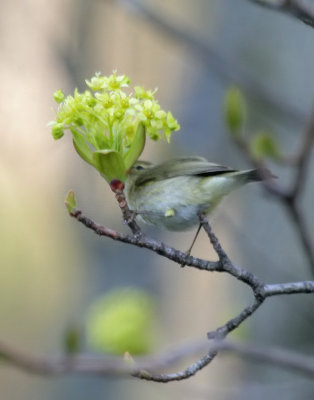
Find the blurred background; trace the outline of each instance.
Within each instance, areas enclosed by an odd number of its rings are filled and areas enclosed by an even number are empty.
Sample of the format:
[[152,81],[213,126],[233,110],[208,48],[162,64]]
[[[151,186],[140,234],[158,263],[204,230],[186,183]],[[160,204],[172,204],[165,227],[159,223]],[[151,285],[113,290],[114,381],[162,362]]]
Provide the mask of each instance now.
[[[181,131],[173,134],[171,144],[148,142],[142,158],[159,161],[180,155],[202,155],[211,160],[240,169],[249,165],[229,138],[222,115],[222,103],[225,90],[234,83],[244,88],[250,107],[250,129],[255,132],[261,129],[274,133],[283,149],[290,155],[296,149],[313,105],[314,31],[293,18],[258,7],[246,0],[140,0],[111,1],[107,0],[55,0],[51,2],[40,0],[2,0],[0,7],[0,73],[1,85],[0,108],[1,143],[0,150],[0,338],[37,354],[54,355],[62,353],[64,334],[70,326],[83,324],[90,305],[101,295],[115,288],[130,286],[153,292],[157,299],[155,353],[188,339],[199,339],[237,313],[253,299],[248,289],[228,276],[184,268],[147,251],[100,238],[69,217],[63,203],[66,192],[74,188],[81,209],[94,220],[111,228],[126,232],[116,203],[104,180],[75,154],[69,134],[56,143],[51,136],[47,123],[54,118],[53,92],[60,87],[67,95],[76,87],[85,91],[84,81],[98,71],[107,76],[115,69],[131,78],[132,84],[159,89],[156,96],[164,109],[171,110],[181,125]],[[227,355],[217,357],[211,365],[187,381],[165,385],[131,379],[74,377],[44,378],[4,366],[0,370],[1,400],[40,399],[205,399],[219,400],[252,399],[312,399],[314,383],[301,376]],[[250,185],[231,195],[221,206],[212,221],[214,230],[234,262],[250,270],[267,282],[280,282],[311,279],[308,265],[298,238],[284,208],[257,185]],[[282,346],[313,354],[314,340],[313,301],[309,295],[270,298],[263,307],[232,336],[249,342]],[[309,229],[314,234],[313,188],[314,166],[312,161],[302,205]],[[193,232],[168,234],[144,228],[154,236],[183,250],[189,247]],[[195,255],[210,259],[216,258],[204,234],[193,249]],[[292,174],[291,169],[270,165],[284,186],[289,185]]]

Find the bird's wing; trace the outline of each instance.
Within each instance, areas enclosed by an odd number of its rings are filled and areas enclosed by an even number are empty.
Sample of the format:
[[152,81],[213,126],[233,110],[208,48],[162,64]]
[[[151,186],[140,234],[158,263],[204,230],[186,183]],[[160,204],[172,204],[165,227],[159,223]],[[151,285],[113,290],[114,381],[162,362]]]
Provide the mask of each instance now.
[[[136,181],[136,185],[141,185],[150,182],[162,180],[182,176],[213,176],[228,172],[234,172],[235,170],[228,167],[209,162],[205,158],[199,157],[183,157],[172,160],[163,163],[147,169],[142,171],[140,175]],[[156,170],[158,172],[156,175]]]

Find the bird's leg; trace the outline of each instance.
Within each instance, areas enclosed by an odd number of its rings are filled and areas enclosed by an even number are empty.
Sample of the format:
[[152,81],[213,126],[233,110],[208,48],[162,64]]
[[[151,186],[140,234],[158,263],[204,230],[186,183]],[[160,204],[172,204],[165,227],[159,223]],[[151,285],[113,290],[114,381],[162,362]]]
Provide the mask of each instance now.
[[130,215],[130,221],[133,221],[131,222],[135,221],[136,218],[139,213],[140,212],[135,211],[137,210],[129,209]]
[[[187,255],[190,255],[192,249],[196,241],[202,226],[200,223],[199,225],[195,235],[189,248],[186,252]],[[183,267],[186,265],[183,263],[182,262],[181,267]]]

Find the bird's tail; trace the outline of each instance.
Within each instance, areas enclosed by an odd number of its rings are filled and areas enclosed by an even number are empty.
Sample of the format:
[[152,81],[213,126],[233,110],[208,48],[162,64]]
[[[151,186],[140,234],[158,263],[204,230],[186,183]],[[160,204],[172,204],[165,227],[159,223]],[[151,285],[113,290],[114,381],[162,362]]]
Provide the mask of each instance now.
[[269,169],[265,168],[257,168],[259,169],[255,169],[247,171],[246,172],[246,177],[249,182],[252,181],[262,181],[277,178],[277,176],[272,173]]

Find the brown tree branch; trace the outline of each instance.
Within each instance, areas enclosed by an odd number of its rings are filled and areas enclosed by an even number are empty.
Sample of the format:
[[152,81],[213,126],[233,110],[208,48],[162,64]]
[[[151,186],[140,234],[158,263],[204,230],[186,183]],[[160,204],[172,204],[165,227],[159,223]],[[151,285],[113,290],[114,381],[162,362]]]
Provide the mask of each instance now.
[[135,217],[134,213],[130,210],[125,197],[124,192],[124,183],[118,180],[113,180],[110,184],[111,189],[114,193],[119,206],[122,213],[124,223],[128,225],[133,234],[133,235],[138,236],[138,237],[142,235],[142,232],[140,228],[135,219]]
[[[141,248],[145,248],[152,251],[177,263],[184,264],[202,270],[215,271],[219,271],[221,270],[219,262],[203,260],[192,256],[156,240],[143,235],[126,235],[95,223],[94,221],[82,214],[82,211],[76,209],[72,209],[71,216],[100,236],[104,236],[114,240],[133,245]],[[234,273],[238,273],[235,270]]]
[[[245,344],[228,340],[217,340],[210,342],[200,341],[185,343],[163,352],[156,356],[147,356],[137,358],[131,362],[124,361],[121,357],[86,355],[82,354],[78,355],[53,357],[35,356],[16,347],[0,341],[0,355],[2,359],[2,368],[7,364],[23,370],[28,373],[47,376],[62,376],[73,374],[93,375],[101,377],[111,375],[118,377],[134,376],[142,379],[163,382],[182,380],[192,376],[205,366],[209,364],[218,353],[233,353],[285,369],[291,369],[304,375],[314,377],[314,357],[310,357],[291,350],[253,344]],[[186,369],[173,374],[154,374],[149,371],[172,367],[185,359],[196,356],[201,352],[207,352],[206,355]]]
[[[304,218],[300,210],[300,200],[305,184],[311,155],[312,155],[314,139],[314,109],[300,141],[299,148],[294,155],[285,160],[285,164],[290,164],[295,170],[295,177],[290,187],[286,188],[281,185],[277,182],[273,180],[263,182],[266,190],[272,195],[285,207],[299,237],[302,246],[310,267],[312,275],[314,275],[314,247]],[[257,160],[253,155],[249,144],[246,139],[246,135],[234,138],[235,143],[254,167],[259,168],[265,167],[264,160]]]
[[303,139],[302,137],[300,148],[295,157],[296,162],[295,165],[296,170],[296,174],[293,187],[292,186],[290,196],[294,202],[301,194],[305,184],[306,180],[309,163],[311,155],[313,150],[314,138],[314,108],[309,120],[308,125],[304,132]]
[[[277,293],[270,293],[270,286],[266,284],[259,278],[247,270],[232,263],[213,232],[205,216],[201,215],[199,216],[201,224],[210,238],[219,259],[218,261],[211,261],[205,260],[192,256],[147,236],[128,235],[121,233],[100,225],[82,214],[82,211],[73,208],[70,215],[85,226],[95,232],[97,235],[105,237],[152,251],[180,265],[183,263],[187,266],[203,270],[215,272],[223,272],[227,273],[251,287],[256,298],[263,299]],[[278,289],[278,294],[285,294],[285,290],[287,290],[286,294],[295,293],[314,293],[314,288],[313,281],[303,281],[303,282],[280,284],[272,284],[272,291],[276,286]],[[267,294],[265,291],[267,287]]]
[[276,284],[266,284],[263,289],[264,291],[265,297],[267,297],[279,295],[286,295],[302,293],[314,293],[314,281],[303,281],[301,282],[295,282]]
[[266,298],[259,296],[260,298],[258,299],[256,298],[253,304],[247,307],[239,314],[235,317],[230,320],[222,326],[218,328],[214,331],[208,333],[207,335],[209,339],[216,339],[220,340],[224,338],[231,332],[237,328],[249,317],[259,308]]
[[275,347],[258,346],[254,344],[249,345],[237,342],[226,341],[222,341],[216,344],[216,350],[220,352],[229,352],[244,356],[260,362],[268,363],[266,364],[276,366],[286,369],[290,369],[313,378],[314,378],[314,357],[311,357],[292,351]]
[[[142,235],[125,235],[99,225],[83,215],[81,211],[72,209],[70,215],[99,235],[148,249],[155,252],[176,262],[180,265],[184,263],[189,266],[210,271],[226,272],[250,286],[256,299],[253,304],[247,307],[239,314],[214,331],[208,334],[208,339],[219,339],[219,346],[209,344],[205,355],[182,371],[166,374],[153,373],[149,372],[161,366],[169,366],[173,363],[181,360],[191,354],[191,350],[195,352],[203,350],[204,346],[195,348],[187,347],[175,352],[168,352],[159,358],[139,360],[134,363],[125,362],[118,358],[108,357],[95,357],[80,355],[76,355],[53,358],[40,358],[26,353],[0,342],[0,355],[3,361],[30,372],[45,375],[60,375],[72,373],[80,373],[98,375],[107,375],[114,374],[119,376],[132,375],[138,378],[158,382],[176,381],[189,378],[206,366],[213,360],[221,349],[238,351],[233,347],[221,344],[221,339],[225,338],[227,334],[234,330],[257,310],[267,297],[276,295],[304,293],[314,293],[314,281],[266,285],[253,274],[242,268],[236,266],[232,263],[213,232],[205,216],[199,215],[200,222],[208,235],[220,261],[214,262],[199,259],[183,253],[162,243]],[[299,369],[308,371],[308,364],[301,365]],[[254,351],[246,352],[255,357]],[[287,362],[287,367],[291,367],[291,363]]]
[[[267,285],[255,275],[244,269],[233,264],[221,245],[218,239],[212,230],[205,216],[201,214],[199,216],[200,223],[207,234],[214,249],[218,257],[218,261],[208,261],[193,257],[180,251],[148,237],[143,234],[125,235],[97,224],[82,214],[80,210],[72,209],[70,215],[100,236],[105,236],[115,240],[134,245],[139,247],[148,249],[181,265],[183,264],[203,270],[222,272],[227,273],[240,280],[251,288],[255,298],[255,300],[253,304],[244,308],[239,314],[214,331],[208,333],[208,338],[218,340],[224,339],[227,335],[238,327],[258,309],[268,297],[276,295],[303,293],[314,293],[314,282],[310,281]],[[176,381],[189,378],[206,366],[216,357],[218,351],[210,350],[204,356],[184,370],[167,374],[159,374],[148,372],[148,370],[142,368],[130,373],[137,378],[159,382],[163,382]]]
[[285,206],[291,221],[293,222],[296,232],[298,235],[306,257],[310,266],[312,274],[314,276],[314,256],[313,241],[312,241],[307,228],[305,220],[302,215],[298,204],[295,200],[291,201],[290,198],[282,198],[282,204]]

